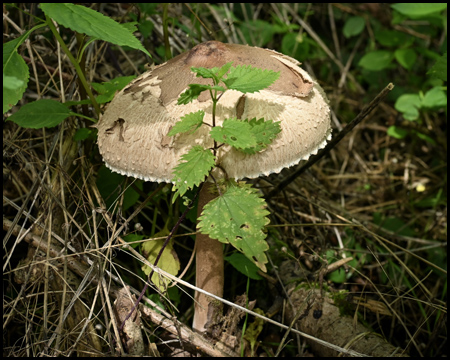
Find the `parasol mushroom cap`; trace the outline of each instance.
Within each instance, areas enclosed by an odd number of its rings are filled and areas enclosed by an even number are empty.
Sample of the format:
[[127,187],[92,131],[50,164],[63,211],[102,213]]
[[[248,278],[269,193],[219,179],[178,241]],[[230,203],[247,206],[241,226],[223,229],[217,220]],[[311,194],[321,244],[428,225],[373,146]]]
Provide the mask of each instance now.
[[274,84],[262,91],[244,94],[233,90],[226,91],[216,106],[216,126],[220,126],[224,119],[235,117],[242,119],[263,118],[267,120],[280,121],[281,131],[270,145],[261,152],[249,155],[240,152],[226,144],[217,151],[217,162],[231,179],[253,178],[280,172],[283,168],[292,166],[308,158],[322,148],[331,137],[330,112],[327,98],[321,87],[301,68],[296,60],[272,50],[233,44],[226,44],[216,41],[210,41],[200,44],[137,78],[115,96],[97,125],[99,150],[107,166],[115,172],[149,181],[162,182],[172,182],[174,168],[179,162],[180,158],[196,145],[212,148],[213,142],[209,134],[210,126],[202,126],[192,134],[184,133],[169,137],[167,132],[186,114],[200,110],[205,110],[204,122],[212,125],[212,101],[208,92],[204,92],[194,101],[185,105],[177,105],[178,96],[192,83],[211,84],[211,79],[196,78],[190,67],[220,67],[233,60],[233,66],[247,65],[281,72],[280,77]]

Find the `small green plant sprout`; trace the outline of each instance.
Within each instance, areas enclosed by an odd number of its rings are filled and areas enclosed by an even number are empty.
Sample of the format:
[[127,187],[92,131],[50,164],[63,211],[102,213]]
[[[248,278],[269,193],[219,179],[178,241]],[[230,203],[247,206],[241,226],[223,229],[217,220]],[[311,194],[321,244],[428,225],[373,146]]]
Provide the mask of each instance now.
[[[138,77],[116,95],[97,125],[99,149],[108,167],[117,172],[149,181],[173,182],[174,199],[185,198],[187,190],[199,187],[198,228],[196,239],[196,287],[219,297],[223,297],[223,243],[229,243],[241,252],[262,271],[266,271],[267,259],[264,252],[268,249],[263,228],[268,224],[266,205],[259,192],[240,179],[276,173],[316,153],[331,138],[330,115],[328,101],[322,89],[299,65],[296,60],[274,51],[247,46],[207,41]],[[198,291],[195,296],[194,330],[203,332],[212,312],[208,315],[208,308],[212,298]]]

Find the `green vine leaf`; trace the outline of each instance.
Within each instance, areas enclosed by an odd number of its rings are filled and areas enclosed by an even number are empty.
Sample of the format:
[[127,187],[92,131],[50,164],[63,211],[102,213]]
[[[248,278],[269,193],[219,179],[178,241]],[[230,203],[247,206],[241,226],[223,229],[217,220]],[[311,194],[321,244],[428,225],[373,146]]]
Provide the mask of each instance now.
[[224,143],[228,144],[237,149],[250,148],[257,146],[256,138],[251,131],[251,125],[247,122],[242,121],[235,118],[231,118],[229,119],[225,119],[222,126],[217,126],[213,128],[210,132],[211,137],[215,140],[220,143]]
[[182,156],[179,164],[174,169],[174,177],[172,181],[174,183],[173,190],[176,192],[173,198],[173,203],[178,196],[183,196],[186,191],[203,182],[210,171],[215,165],[215,157],[210,149],[205,149],[201,146],[195,146],[190,149],[188,153]]
[[251,127],[251,132],[255,137],[257,144],[256,146],[243,149],[241,150],[248,154],[254,154],[262,150],[272,143],[272,142],[281,131],[280,122],[273,122],[272,120],[264,121],[264,118],[258,119],[254,118],[250,120],[245,120]]
[[255,68],[250,65],[239,65],[236,67],[232,67],[227,77],[223,81],[229,89],[237,90],[243,93],[252,93],[257,92],[266,88],[273,84],[280,76],[280,72],[275,72],[271,70],[266,70]]
[[176,123],[169,132],[167,136],[173,136],[179,133],[183,133],[184,132],[189,133],[193,133],[202,125],[205,112],[202,110],[190,113],[180,118],[182,119]]
[[206,205],[200,217],[198,227],[201,232],[224,243],[229,243],[240,251],[257,265],[262,271],[266,271],[267,258],[264,252],[268,249],[268,245],[265,239],[266,236],[262,230],[269,222],[267,215],[270,213],[265,209],[266,205],[257,189],[252,188],[250,184],[238,183],[231,181],[226,192]]

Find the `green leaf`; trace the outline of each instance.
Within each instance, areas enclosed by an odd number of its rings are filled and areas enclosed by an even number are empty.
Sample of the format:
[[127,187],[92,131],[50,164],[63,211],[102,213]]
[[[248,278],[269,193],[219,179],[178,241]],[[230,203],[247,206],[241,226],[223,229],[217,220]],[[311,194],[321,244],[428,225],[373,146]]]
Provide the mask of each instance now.
[[77,130],[73,137],[73,140],[76,141],[82,141],[87,139],[91,137],[94,141],[95,140],[95,136],[96,130],[88,128],[81,128]]
[[422,101],[422,106],[424,107],[431,108],[435,108],[446,107],[447,105],[447,96],[442,87],[433,87],[433,88],[426,92]]
[[[157,266],[163,270],[175,276],[178,274],[180,267],[180,263],[177,255],[173,247],[173,242],[170,241],[162,253],[158,261]],[[154,264],[155,261],[166,239],[161,240],[149,240],[141,244],[141,251],[150,263]],[[151,281],[158,287],[160,291],[164,292],[167,290],[167,286],[170,280],[154,271]],[[143,271],[148,277],[152,271],[151,267],[144,264],[142,268]],[[155,238],[165,236],[170,232],[165,229],[164,230],[154,235]]]
[[12,90],[16,90],[20,88],[24,85],[24,81],[17,78],[18,77],[12,76],[7,76],[3,75],[3,88],[9,91]]
[[419,112],[418,110],[421,106],[421,100],[418,94],[403,94],[396,100],[395,107],[396,110],[402,112],[405,119],[412,121],[412,120],[416,120],[419,116]]
[[343,33],[346,38],[349,38],[358,35],[363,31],[365,27],[365,23],[364,18],[363,18],[359,16],[353,16],[348,19],[345,23],[343,29]]
[[213,79],[214,80],[214,84],[218,84],[219,80],[216,74],[216,73],[219,69],[218,67],[208,68],[201,67],[195,68],[197,67],[191,67],[191,72],[196,73],[196,77],[209,78]]
[[3,91],[3,114],[14,106],[22,97],[27,87],[29,76],[29,71],[28,67],[22,57],[16,52],[13,52],[10,57],[8,67],[3,74],[17,79],[22,82],[22,85],[13,90],[14,89],[5,89],[5,85]]
[[198,185],[205,180],[206,177],[215,164],[215,157],[210,149],[205,149],[201,146],[195,146],[190,149],[188,153],[182,156],[180,162],[174,169],[174,177],[172,181],[174,184],[173,189],[176,193],[173,198],[173,203],[178,196],[183,196],[186,191]]
[[248,258],[254,262],[262,271],[266,271],[267,258],[264,252],[268,249],[268,245],[265,239],[265,235],[262,230],[269,222],[266,216],[270,213],[265,209],[266,205],[265,201],[261,199],[259,191],[250,187],[252,185],[241,183],[238,184],[230,180],[227,191],[206,205],[200,217],[198,227],[201,232],[224,243],[229,243],[244,254]]
[[202,67],[191,67],[191,71],[197,74],[196,76],[199,77],[207,78],[211,78],[214,80],[214,84],[216,85],[220,82],[222,77],[227,73],[233,62],[229,62],[224,65],[220,68],[218,67],[210,68],[210,69]]
[[208,90],[225,91],[225,90],[226,89],[221,86],[215,85],[216,86],[209,85],[193,84],[189,84],[189,88],[179,96],[177,103],[179,105],[184,105],[196,99],[197,99],[201,92]]
[[306,32],[301,33],[288,33],[284,35],[281,44],[281,52],[294,58],[295,59],[299,59],[308,58],[310,51],[311,46],[311,41],[308,37]]
[[117,91],[119,91],[129,84],[132,80],[137,77],[133,75],[134,76],[129,76],[119,77],[115,78],[108,82],[98,83],[91,83],[91,84],[95,91],[99,94],[96,98],[97,103],[105,103],[110,102],[113,98]]
[[240,253],[234,253],[230,256],[223,258],[227,261],[236,269],[244,275],[254,280],[262,280],[263,278],[258,273],[258,267],[251,261],[247,257]]
[[235,148],[239,149],[255,147],[257,145],[256,138],[251,131],[251,126],[246,122],[233,118],[229,119],[225,119],[222,126],[217,126],[213,128],[210,132],[211,137],[215,140],[220,143],[225,143],[230,145]]
[[130,246],[134,249],[140,246],[141,242],[140,241],[146,238],[146,236],[137,234],[129,234],[124,236],[123,235],[123,240],[125,240],[128,244]]
[[409,133],[408,130],[402,128],[397,126],[390,126],[389,128],[388,126],[387,133],[388,135],[397,139],[401,139],[405,138],[408,134]]
[[169,132],[167,136],[173,136],[179,133],[193,133],[202,125],[205,113],[203,110],[198,110],[200,111],[190,113],[180,118],[182,119],[176,123]]
[[397,49],[394,54],[396,59],[404,68],[409,70],[413,67],[416,62],[417,58],[417,54],[414,50],[410,48],[405,48],[407,49]]
[[[27,87],[29,76],[29,69],[22,57],[17,52],[17,50],[22,43],[27,39],[32,32],[46,25],[45,22],[34,27],[23,34],[19,37],[3,44],[3,74],[4,78],[3,87],[3,114],[13,107],[22,97]],[[14,78],[18,80],[13,80]]]
[[447,53],[444,54],[444,55],[440,57],[430,70],[426,73],[429,75],[434,78],[438,78],[442,80],[447,81]]
[[366,54],[361,58],[359,62],[359,66],[371,71],[379,71],[384,69],[391,65],[394,55],[392,52],[385,50],[377,50],[379,51],[374,51]]
[[27,128],[32,128],[37,129],[45,127],[53,127],[58,125],[68,117],[76,114],[71,112],[66,106],[57,101],[48,99],[41,99],[27,104],[23,106],[15,113],[10,116],[7,120],[12,121],[22,127]]
[[391,231],[395,234],[412,237],[417,236],[417,234],[413,228],[411,227],[401,219],[397,217],[386,217],[382,214],[376,212],[373,215],[373,222],[377,225],[382,227],[387,230]]
[[447,5],[446,3],[398,3],[390,5],[392,8],[404,15],[414,18],[426,16],[438,12],[440,12],[446,9]]
[[218,78],[222,80],[223,76],[228,72],[231,67],[233,63],[234,62],[228,62],[219,69],[216,74]]
[[264,121],[264,118],[257,120],[254,118],[250,120],[245,120],[251,127],[251,132],[255,137],[257,144],[256,146],[242,149],[243,152],[250,154],[254,154],[262,150],[268,146],[276,137],[281,131],[280,122],[273,122],[272,120]]
[[399,31],[389,30],[379,30],[375,32],[375,39],[382,45],[388,47],[401,47],[399,46],[405,47],[410,45],[414,42],[414,38],[409,35]]
[[[22,57],[16,52],[17,44],[19,39],[16,39],[3,45],[3,74],[4,78],[3,87],[3,114],[14,106],[22,97],[27,87],[29,76],[29,69]],[[7,87],[8,81],[5,82],[5,77],[18,80],[14,83],[17,85],[19,80],[22,84],[12,89]]]
[[85,34],[120,46],[126,46],[143,51],[146,55],[151,56],[138,39],[128,30],[112,19],[84,6],[76,5],[69,3],[41,3],[41,8],[45,14],[54,20],[58,23],[79,33]]
[[280,77],[280,72],[275,72],[271,70],[266,70],[255,68],[250,65],[239,65],[236,67],[231,67],[230,71],[226,78],[223,81],[229,89],[236,90],[245,93],[253,93],[265,89],[275,82]]

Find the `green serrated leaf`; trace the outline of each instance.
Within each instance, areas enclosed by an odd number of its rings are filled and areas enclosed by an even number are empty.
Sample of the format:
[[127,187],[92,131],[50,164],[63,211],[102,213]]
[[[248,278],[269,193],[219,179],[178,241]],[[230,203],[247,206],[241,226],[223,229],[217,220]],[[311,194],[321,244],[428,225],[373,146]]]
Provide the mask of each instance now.
[[264,252],[268,249],[268,245],[265,239],[265,235],[262,230],[267,225],[269,221],[266,216],[270,213],[265,209],[266,203],[260,196],[259,192],[248,184],[230,182],[226,192],[206,205],[200,217],[198,227],[202,233],[207,234],[212,238],[216,239],[224,243],[229,243],[240,251],[257,265],[262,271],[266,271],[267,258]]
[[176,193],[173,198],[173,203],[178,196],[183,196],[186,191],[198,185],[205,180],[206,177],[215,164],[215,157],[210,149],[205,149],[201,146],[195,146],[189,150],[189,152],[181,157],[181,162],[174,168],[173,189]]
[[41,3],[41,8],[45,14],[54,20],[58,23],[79,33],[85,34],[121,46],[126,46],[143,51],[146,54],[151,57],[149,53],[143,46],[139,40],[127,29],[112,19],[98,12],[81,5],[76,5],[69,3]]
[[228,89],[231,89],[245,93],[253,93],[265,89],[275,82],[280,77],[280,72],[275,72],[271,70],[266,70],[255,68],[250,65],[239,65],[236,67],[231,67],[228,77],[222,81],[227,85]]
[[191,71],[197,74],[196,76],[199,77],[208,78],[212,78],[214,82],[215,86],[216,85],[221,81],[223,76],[227,73],[231,66],[232,66],[233,62],[229,62],[224,65],[220,68],[219,67],[207,68],[201,67],[195,68],[197,67],[191,67]]
[[198,67],[191,67],[191,71],[195,73],[196,73],[196,77],[210,78],[214,80],[214,84],[218,84],[219,80],[219,79],[216,74],[219,69],[218,67],[210,68]]
[[192,133],[194,132],[202,125],[205,112],[202,110],[190,113],[180,118],[182,119],[176,123],[169,132],[167,136],[173,136],[179,133],[185,133],[183,132]]
[[20,108],[17,112],[10,116],[7,120],[12,121],[22,127],[27,128],[32,128],[37,129],[45,127],[53,127],[59,124],[69,116],[74,114],[65,106],[58,101],[47,99],[41,99],[25,105]]
[[225,143],[230,145],[235,148],[239,149],[255,147],[257,144],[255,136],[251,133],[251,127],[248,122],[244,122],[235,118],[231,118],[229,119],[225,119],[222,126],[217,126],[213,128],[210,132],[211,137],[215,140],[221,143]]
[[265,121],[264,118],[258,119],[254,118],[250,120],[245,120],[251,127],[251,132],[255,137],[257,144],[255,147],[245,148],[241,150],[248,154],[254,154],[262,150],[272,143],[272,142],[281,131],[280,122],[274,122],[271,120]]
[[228,72],[231,67],[233,63],[234,62],[228,62],[219,69],[216,74],[219,79],[222,80],[222,77]]
[[215,86],[209,85],[193,84],[189,84],[189,88],[179,96],[177,103],[179,105],[184,105],[196,99],[197,99],[201,92],[208,90],[224,91],[226,90],[222,86],[214,85]]

